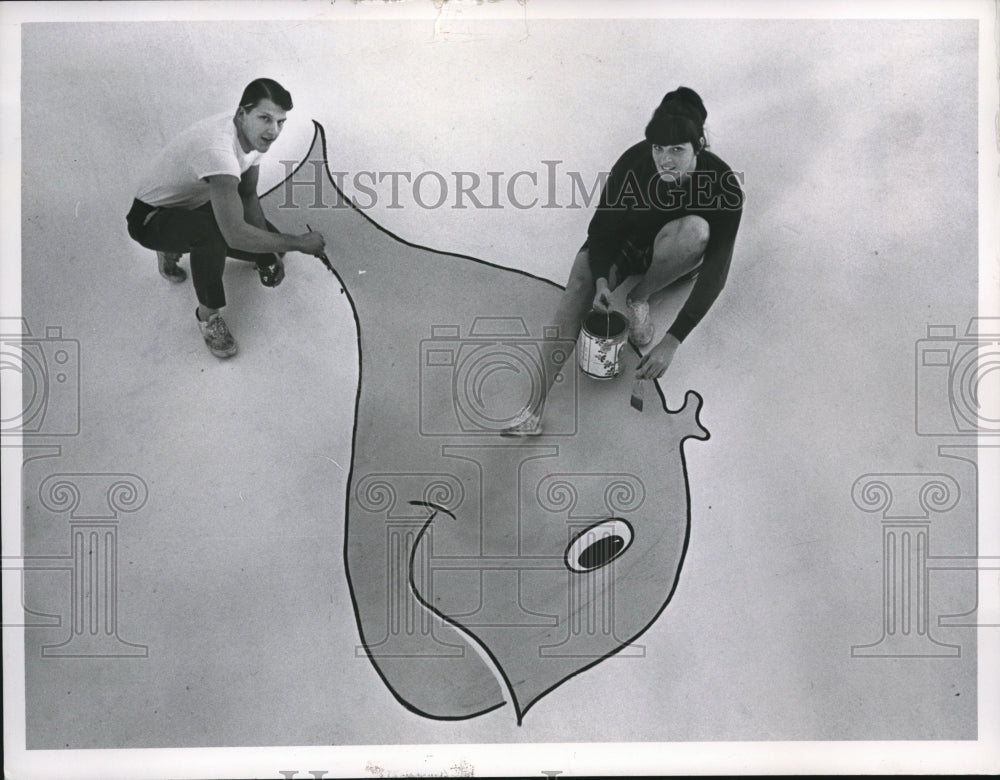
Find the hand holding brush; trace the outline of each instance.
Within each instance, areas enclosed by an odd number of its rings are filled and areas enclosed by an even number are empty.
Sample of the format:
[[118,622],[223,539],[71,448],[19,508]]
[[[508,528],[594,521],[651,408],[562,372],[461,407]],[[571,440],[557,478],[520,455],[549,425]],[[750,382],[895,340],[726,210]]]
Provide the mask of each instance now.
[[[322,249],[314,255],[319,258],[326,267],[332,273],[334,273],[334,270],[325,252],[325,249]],[[306,226],[308,231],[313,232],[311,228],[307,222]]]

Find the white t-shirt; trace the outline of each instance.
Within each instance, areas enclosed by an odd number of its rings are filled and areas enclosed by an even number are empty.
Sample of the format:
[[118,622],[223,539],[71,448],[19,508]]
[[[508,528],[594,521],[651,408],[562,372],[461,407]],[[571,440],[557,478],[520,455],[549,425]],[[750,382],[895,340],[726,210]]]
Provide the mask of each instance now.
[[242,150],[233,121],[233,112],[212,116],[193,125],[172,140],[154,159],[150,168],[142,179],[135,198],[155,207],[197,208],[210,201],[210,186],[205,177],[222,174],[231,175],[240,178],[249,168],[258,163],[263,153],[253,150],[248,153]]

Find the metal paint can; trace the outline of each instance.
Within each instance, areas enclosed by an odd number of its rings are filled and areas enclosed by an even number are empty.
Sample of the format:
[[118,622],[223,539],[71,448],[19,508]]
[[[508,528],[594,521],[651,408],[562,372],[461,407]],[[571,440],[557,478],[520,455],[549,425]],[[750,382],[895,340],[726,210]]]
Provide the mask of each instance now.
[[623,315],[615,311],[603,312],[593,310],[583,319],[577,345],[578,361],[581,371],[589,376],[600,379],[609,379],[619,376],[622,370],[620,353],[628,338],[628,321]]

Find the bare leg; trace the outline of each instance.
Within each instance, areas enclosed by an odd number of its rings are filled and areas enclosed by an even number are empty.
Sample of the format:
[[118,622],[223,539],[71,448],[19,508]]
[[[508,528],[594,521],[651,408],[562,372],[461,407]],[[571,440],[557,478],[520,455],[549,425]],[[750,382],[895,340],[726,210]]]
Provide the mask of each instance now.
[[661,229],[654,240],[652,261],[650,267],[637,285],[633,288],[628,297],[631,302],[646,301],[651,295],[668,286],[685,274],[697,267],[706,249],[709,237],[709,225],[703,218],[696,216],[688,216],[668,223]]
[[[589,250],[583,249],[576,255],[567,284],[556,311],[554,324],[558,327],[559,339],[576,342],[580,331],[583,318],[591,308],[595,293],[595,281],[589,265]],[[551,389],[555,376],[554,371],[548,378],[545,394]],[[566,364],[571,363],[572,355],[567,359]],[[565,370],[573,370],[569,366]]]
[[595,281],[589,265],[589,251],[585,249],[579,252],[574,261],[567,284],[556,311],[555,322],[559,330],[559,338],[564,339],[575,340],[580,330],[583,317],[590,310],[595,294]]
[[[595,295],[595,281],[589,265],[589,251],[585,249],[579,252],[575,258],[565,290],[561,297],[555,313],[554,323],[558,330],[559,344],[554,344],[550,341],[544,341],[540,344],[546,366],[554,365],[553,352],[567,341],[575,342],[579,334],[583,318],[590,309]],[[547,372],[547,382],[535,406],[525,409],[520,420],[500,433],[504,436],[529,436],[541,433],[540,419],[543,415],[545,402],[558,372],[551,370]],[[561,371],[574,371],[573,356],[570,348]]]

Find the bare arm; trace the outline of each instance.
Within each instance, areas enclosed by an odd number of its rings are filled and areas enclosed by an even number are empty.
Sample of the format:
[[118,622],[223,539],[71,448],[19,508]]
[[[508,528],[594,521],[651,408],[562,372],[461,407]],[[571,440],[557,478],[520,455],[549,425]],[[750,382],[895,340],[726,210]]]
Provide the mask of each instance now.
[[259,167],[255,164],[245,172],[241,178],[238,189],[243,206],[243,212],[245,220],[248,224],[263,230],[268,230],[267,223],[259,199],[257,191],[258,183]]
[[[208,176],[212,207],[221,232],[228,246],[245,251],[260,253],[284,253],[292,251],[303,251],[311,253],[304,239],[311,234],[297,235],[273,233],[249,222],[253,217],[245,212],[245,202],[241,196],[240,180],[230,175]],[[252,200],[256,203],[256,209],[260,211],[254,184],[254,195]],[[260,220],[263,225],[263,215],[261,211]]]

